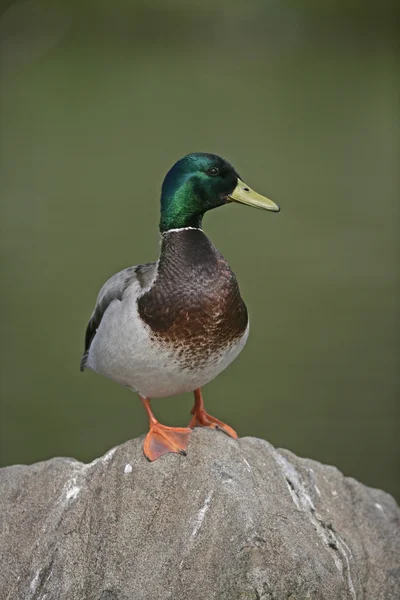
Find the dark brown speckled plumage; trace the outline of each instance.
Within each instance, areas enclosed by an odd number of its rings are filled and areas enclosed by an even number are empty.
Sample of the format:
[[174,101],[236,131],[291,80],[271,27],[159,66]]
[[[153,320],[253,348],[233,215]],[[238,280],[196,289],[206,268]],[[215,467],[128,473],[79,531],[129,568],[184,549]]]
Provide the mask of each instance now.
[[157,340],[177,350],[183,367],[190,368],[197,368],[235,343],[245,332],[248,321],[247,309],[241,297],[236,278],[226,261],[201,230],[194,229],[167,232],[163,237],[157,278],[152,288],[138,300],[139,315],[151,328]]

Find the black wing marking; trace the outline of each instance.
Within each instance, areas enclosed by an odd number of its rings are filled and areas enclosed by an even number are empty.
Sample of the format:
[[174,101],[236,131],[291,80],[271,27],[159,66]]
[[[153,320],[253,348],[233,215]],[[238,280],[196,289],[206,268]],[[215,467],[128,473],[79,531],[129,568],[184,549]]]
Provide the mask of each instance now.
[[144,288],[151,283],[154,275],[156,264],[154,262],[127,268],[111,277],[103,286],[100,290],[94,310],[87,326],[85,338],[85,349],[80,364],[80,370],[83,371],[86,365],[90,347],[95,335],[105,313],[110,304],[115,300],[121,301],[124,293],[128,286],[136,280]]

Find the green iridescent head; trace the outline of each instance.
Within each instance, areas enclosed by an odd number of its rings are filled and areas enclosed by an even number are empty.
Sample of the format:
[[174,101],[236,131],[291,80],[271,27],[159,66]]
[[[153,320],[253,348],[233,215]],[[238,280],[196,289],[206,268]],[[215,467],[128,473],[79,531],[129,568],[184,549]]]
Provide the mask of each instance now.
[[176,163],[167,174],[162,185],[160,231],[164,232],[173,229],[187,227],[201,227],[202,217],[206,211],[228,203],[234,201],[277,212],[279,208],[275,203],[251,190],[240,178],[233,166],[219,156],[207,153],[193,153],[185,156]]

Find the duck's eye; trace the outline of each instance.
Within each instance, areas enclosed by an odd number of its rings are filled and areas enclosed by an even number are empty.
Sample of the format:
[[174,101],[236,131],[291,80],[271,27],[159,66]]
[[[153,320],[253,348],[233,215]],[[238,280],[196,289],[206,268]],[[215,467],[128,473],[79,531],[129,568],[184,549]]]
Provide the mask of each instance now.
[[210,176],[217,176],[219,173],[219,169],[216,167],[210,167],[207,172]]

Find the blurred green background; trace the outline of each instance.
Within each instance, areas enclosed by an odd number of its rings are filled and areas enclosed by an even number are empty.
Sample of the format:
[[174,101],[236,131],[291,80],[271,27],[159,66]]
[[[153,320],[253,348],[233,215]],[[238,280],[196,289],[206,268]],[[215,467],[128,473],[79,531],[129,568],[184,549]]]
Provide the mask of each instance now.
[[[240,206],[225,207],[206,216],[204,228],[235,270],[250,313],[252,327],[249,342],[239,359],[204,390],[208,412],[227,421],[242,435],[258,436],[298,454],[332,464],[370,486],[380,487],[400,497],[398,398],[399,325],[396,312],[398,213],[399,201],[398,58],[390,4],[369,5],[351,2],[229,1],[83,2],[30,0],[4,3],[0,20],[1,59],[0,122],[2,286],[1,303],[1,464],[29,463],[62,454],[89,461],[117,444],[147,431],[146,415],[133,393],[91,372],[79,373],[84,333],[99,288],[110,275],[127,266],[156,259],[158,251],[159,190],[166,171],[180,156],[193,151],[211,151],[231,160],[249,185],[276,200],[283,207],[279,217]],[[165,424],[186,425],[193,399],[188,395],[152,402],[156,414]]]

